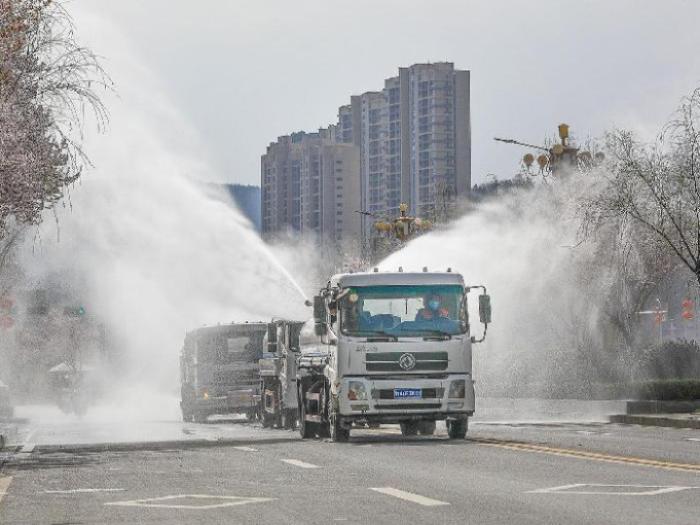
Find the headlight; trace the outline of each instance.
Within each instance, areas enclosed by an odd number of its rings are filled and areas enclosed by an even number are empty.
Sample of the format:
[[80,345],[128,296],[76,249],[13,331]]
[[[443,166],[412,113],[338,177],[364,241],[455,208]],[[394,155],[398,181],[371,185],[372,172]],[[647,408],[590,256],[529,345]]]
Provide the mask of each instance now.
[[356,381],[350,381],[348,384],[348,399],[352,401],[359,400],[367,400],[367,394],[366,389],[364,383]]
[[452,399],[462,399],[465,397],[466,387],[466,382],[463,378],[459,380],[453,380],[450,385],[448,397]]

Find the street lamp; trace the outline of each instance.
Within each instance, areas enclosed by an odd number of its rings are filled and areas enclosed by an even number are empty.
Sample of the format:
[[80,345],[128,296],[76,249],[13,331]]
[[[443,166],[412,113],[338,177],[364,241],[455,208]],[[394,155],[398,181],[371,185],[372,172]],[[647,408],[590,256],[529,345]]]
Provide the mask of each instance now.
[[[569,124],[561,123],[558,127],[559,142],[550,147],[541,146],[510,139],[495,137],[494,140],[506,143],[518,145],[535,149],[541,152],[536,158],[533,153],[528,153],[523,156],[522,161],[528,173],[533,176],[541,175],[544,177],[548,175],[557,175],[566,168],[571,169],[577,167],[587,169],[599,164],[604,160],[604,155],[601,151],[593,155],[588,151],[581,151],[569,143]],[[539,172],[532,172],[531,169],[536,160],[539,167]]]

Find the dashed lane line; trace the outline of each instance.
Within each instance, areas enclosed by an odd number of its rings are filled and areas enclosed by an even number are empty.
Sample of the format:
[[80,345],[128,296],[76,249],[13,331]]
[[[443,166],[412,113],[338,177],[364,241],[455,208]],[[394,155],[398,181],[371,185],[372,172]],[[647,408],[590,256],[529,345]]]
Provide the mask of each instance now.
[[1,504],[4,497],[7,494],[8,490],[13,478],[11,476],[9,477],[0,477],[0,504]]
[[601,453],[539,445],[522,442],[493,439],[483,438],[468,438],[469,441],[482,445],[517,451],[521,451],[547,454],[552,455],[612,463],[640,466],[678,471],[700,473],[700,464],[677,463],[673,462],[607,454]]
[[259,450],[255,448],[251,447],[243,446],[235,446],[234,449],[247,452],[258,452]]
[[310,469],[321,468],[317,465],[294,459],[282,459],[281,461],[286,463],[292,465],[302,468]]
[[404,491],[391,487],[378,487],[376,488],[370,488],[370,490],[407,501],[415,503],[420,505],[429,507],[450,505],[450,503],[430,498],[409,492]]

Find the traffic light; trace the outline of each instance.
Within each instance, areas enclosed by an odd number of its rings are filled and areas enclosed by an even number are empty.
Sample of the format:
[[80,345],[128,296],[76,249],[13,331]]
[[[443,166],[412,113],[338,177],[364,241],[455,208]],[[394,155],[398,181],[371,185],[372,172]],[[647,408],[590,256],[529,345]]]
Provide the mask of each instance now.
[[686,320],[690,320],[694,319],[693,302],[687,298],[682,301],[682,317]]
[[64,307],[64,315],[71,317],[80,317],[84,316],[86,312],[85,308],[81,305],[77,306],[68,306]]

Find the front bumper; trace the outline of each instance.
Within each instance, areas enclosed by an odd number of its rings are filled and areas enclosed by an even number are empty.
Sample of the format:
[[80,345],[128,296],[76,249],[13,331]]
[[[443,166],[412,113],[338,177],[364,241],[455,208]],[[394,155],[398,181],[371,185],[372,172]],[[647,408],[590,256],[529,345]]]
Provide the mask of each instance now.
[[260,400],[260,396],[258,392],[253,390],[244,390],[242,391],[233,391],[225,396],[210,396],[206,398],[201,397],[190,401],[186,403],[182,401],[181,405],[184,409],[186,404],[188,409],[199,413],[212,415],[217,414],[242,413],[247,412],[257,407]]
[[[351,421],[362,421],[392,423],[411,420],[439,420],[463,418],[474,414],[474,391],[473,380],[469,374],[451,374],[443,379],[406,378],[376,379],[369,377],[355,377],[344,379],[338,390],[338,407],[342,418]],[[349,382],[360,382],[364,384],[367,399],[349,400],[348,395]],[[421,389],[421,399],[394,399],[394,389]],[[451,383],[458,380],[465,380],[465,394],[463,398],[449,398]]]

